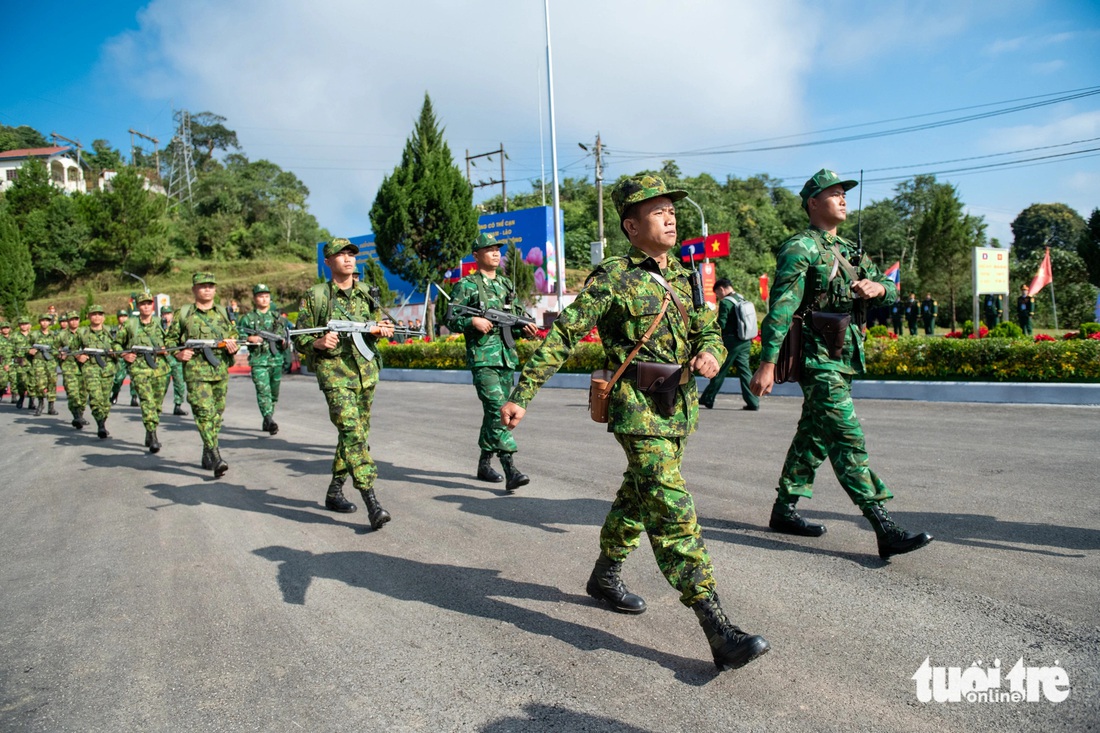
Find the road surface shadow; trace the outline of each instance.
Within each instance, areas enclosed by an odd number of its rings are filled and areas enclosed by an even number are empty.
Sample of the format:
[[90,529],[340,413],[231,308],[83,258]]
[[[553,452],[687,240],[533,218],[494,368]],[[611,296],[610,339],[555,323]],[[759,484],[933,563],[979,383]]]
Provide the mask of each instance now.
[[526,717],[514,716],[502,718],[486,723],[479,728],[479,733],[512,733],[517,730],[529,733],[560,733],[564,731],[583,731],[587,733],[654,733],[650,730],[637,727],[614,719],[571,710],[560,706],[534,703],[529,703],[522,708]]
[[485,498],[463,495],[445,495],[434,497],[437,501],[456,504],[461,511],[503,522],[513,523],[553,533],[564,533],[570,530],[555,526],[559,524],[597,526],[601,525],[610,507],[610,501],[595,499],[562,499],[556,500],[524,496],[518,493],[503,500],[499,497]]
[[163,484],[152,484],[144,488],[156,498],[162,500],[163,504],[149,506],[154,511],[174,506],[186,506],[213,505],[241,511],[266,514],[305,524],[339,525],[364,532],[363,524],[341,521],[331,512],[320,513],[322,505],[318,502],[296,499],[280,495],[269,489],[250,489],[240,485],[226,484],[223,479],[216,484],[207,482],[182,486]]
[[307,591],[314,578],[327,578],[399,600],[424,603],[446,610],[508,623],[530,634],[555,638],[582,651],[605,649],[651,661],[673,672],[679,681],[696,686],[705,684],[718,675],[710,659],[694,659],[666,653],[628,642],[601,629],[583,626],[511,603],[506,599],[531,600],[546,603],[588,603],[588,597],[567,594],[554,587],[499,577],[501,571],[429,563],[364,551],[347,551],[316,554],[283,546],[270,546],[252,551],[258,556],[278,564],[277,584],[287,604],[305,605]]
[[[868,529],[868,544],[859,552],[848,552],[835,550],[813,545],[814,538],[796,538],[775,532],[767,527],[729,520],[711,519],[700,517],[699,522],[703,529],[704,541],[716,541],[770,550],[797,552],[816,555],[826,555],[850,561],[865,568],[874,569],[888,566],[889,562],[878,557],[874,535]],[[799,542],[812,543],[803,545]]]

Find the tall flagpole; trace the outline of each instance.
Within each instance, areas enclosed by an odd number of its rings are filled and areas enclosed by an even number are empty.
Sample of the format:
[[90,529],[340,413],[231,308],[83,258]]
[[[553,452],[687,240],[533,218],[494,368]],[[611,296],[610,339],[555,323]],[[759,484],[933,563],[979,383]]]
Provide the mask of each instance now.
[[564,304],[565,268],[564,250],[561,235],[559,179],[557,154],[553,75],[550,28],[549,0],[544,0],[546,37],[550,127],[553,188],[553,207],[552,211],[554,244],[555,248],[557,309],[559,314],[563,310]]

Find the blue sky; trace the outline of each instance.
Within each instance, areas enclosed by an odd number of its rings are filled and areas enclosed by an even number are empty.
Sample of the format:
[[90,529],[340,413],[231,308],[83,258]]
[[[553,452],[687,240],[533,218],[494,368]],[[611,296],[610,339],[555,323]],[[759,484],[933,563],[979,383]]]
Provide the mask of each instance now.
[[[609,179],[675,159],[685,173],[709,172],[719,179],[767,172],[797,191],[804,179],[822,166],[853,174],[865,168],[864,203],[891,196],[897,177],[1007,162],[1004,167],[940,174],[955,185],[971,212],[986,217],[990,235],[1009,243],[1011,220],[1030,203],[1064,201],[1086,217],[1100,202],[1100,93],[1048,104],[1073,89],[1100,91],[1100,3],[1060,1],[833,3],[775,0],[768,3],[695,0],[690,2],[550,0],[559,166],[565,176],[592,177],[592,159],[576,146],[602,134]],[[223,114],[251,159],[267,158],[296,173],[310,189],[309,209],[336,235],[368,233],[368,211],[382,177],[392,171],[426,92],[430,94],[460,167],[466,150],[479,154],[505,144],[510,192],[523,191],[550,166],[542,0],[410,0],[404,3],[278,0],[117,1],[98,4],[67,2],[10,3],[5,12],[0,121],[90,142],[102,138],[128,154],[131,127],[166,141],[173,133],[172,109]],[[1026,105],[1034,108],[900,135],[756,152],[697,155],[690,151],[759,147],[853,136]],[[1026,162],[1022,159],[1064,153],[1062,157]]]

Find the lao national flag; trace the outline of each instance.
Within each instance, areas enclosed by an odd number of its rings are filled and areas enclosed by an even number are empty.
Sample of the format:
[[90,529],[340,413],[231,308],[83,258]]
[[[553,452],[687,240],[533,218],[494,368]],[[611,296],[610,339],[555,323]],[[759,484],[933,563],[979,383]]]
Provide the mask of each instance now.
[[728,231],[707,236],[706,239],[698,238],[683,241],[681,248],[681,261],[685,263],[710,258],[729,257],[730,235]]
[[475,271],[476,271],[476,262],[462,262],[459,267],[448,269],[444,274],[445,281],[449,283],[454,283],[463,277]]
[[896,289],[900,292],[901,288],[900,281],[900,262],[896,262],[886,270],[884,274],[886,278],[892,281],[895,285]]

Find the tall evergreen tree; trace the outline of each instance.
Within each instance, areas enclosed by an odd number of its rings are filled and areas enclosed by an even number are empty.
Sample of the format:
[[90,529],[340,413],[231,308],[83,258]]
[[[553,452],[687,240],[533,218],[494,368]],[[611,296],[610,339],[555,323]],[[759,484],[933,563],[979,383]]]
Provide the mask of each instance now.
[[1089,281],[1092,285],[1100,286],[1100,208],[1095,208],[1089,218],[1087,226],[1078,248],[1078,253],[1087,267]]
[[948,185],[939,185],[935,190],[930,207],[924,213],[916,238],[918,273],[926,289],[934,289],[948,292],[952,331],[956,328],[956,304],[958,295],[963,291],[969,279],[971,271],[970,265],[971,247],[984,237],[984,226],[979,217],[965,217],[955,187]]
[[7,318],[13,319],[25,313],[25,306],[33,291],[35,280],[35,275],[29,250],[22,241],[18,227],[14,219],[5,212],[0,211],[0,304]]
[[418,120],[402,154],[401,163],[382,182],[370,212],[376,250],[382,263],[392,272],[418,286],[441,282],[444,271],[457,265],[463,256],[469,253],[470,245],[477,233],[477,213],[472,204],[472,189],[455,163],[432,107],[429,96],[425,94],[424,103]]
[[1085,221],[1073,208],[1061,203],[1033,204],[1020,213],[1010,225],[1014,236],[1013,249],[1018,259],[1027,259],[1035,250],[1044,251],[1046,247],[1063,249],[1072,252],[1076,251],[1086,227]]

